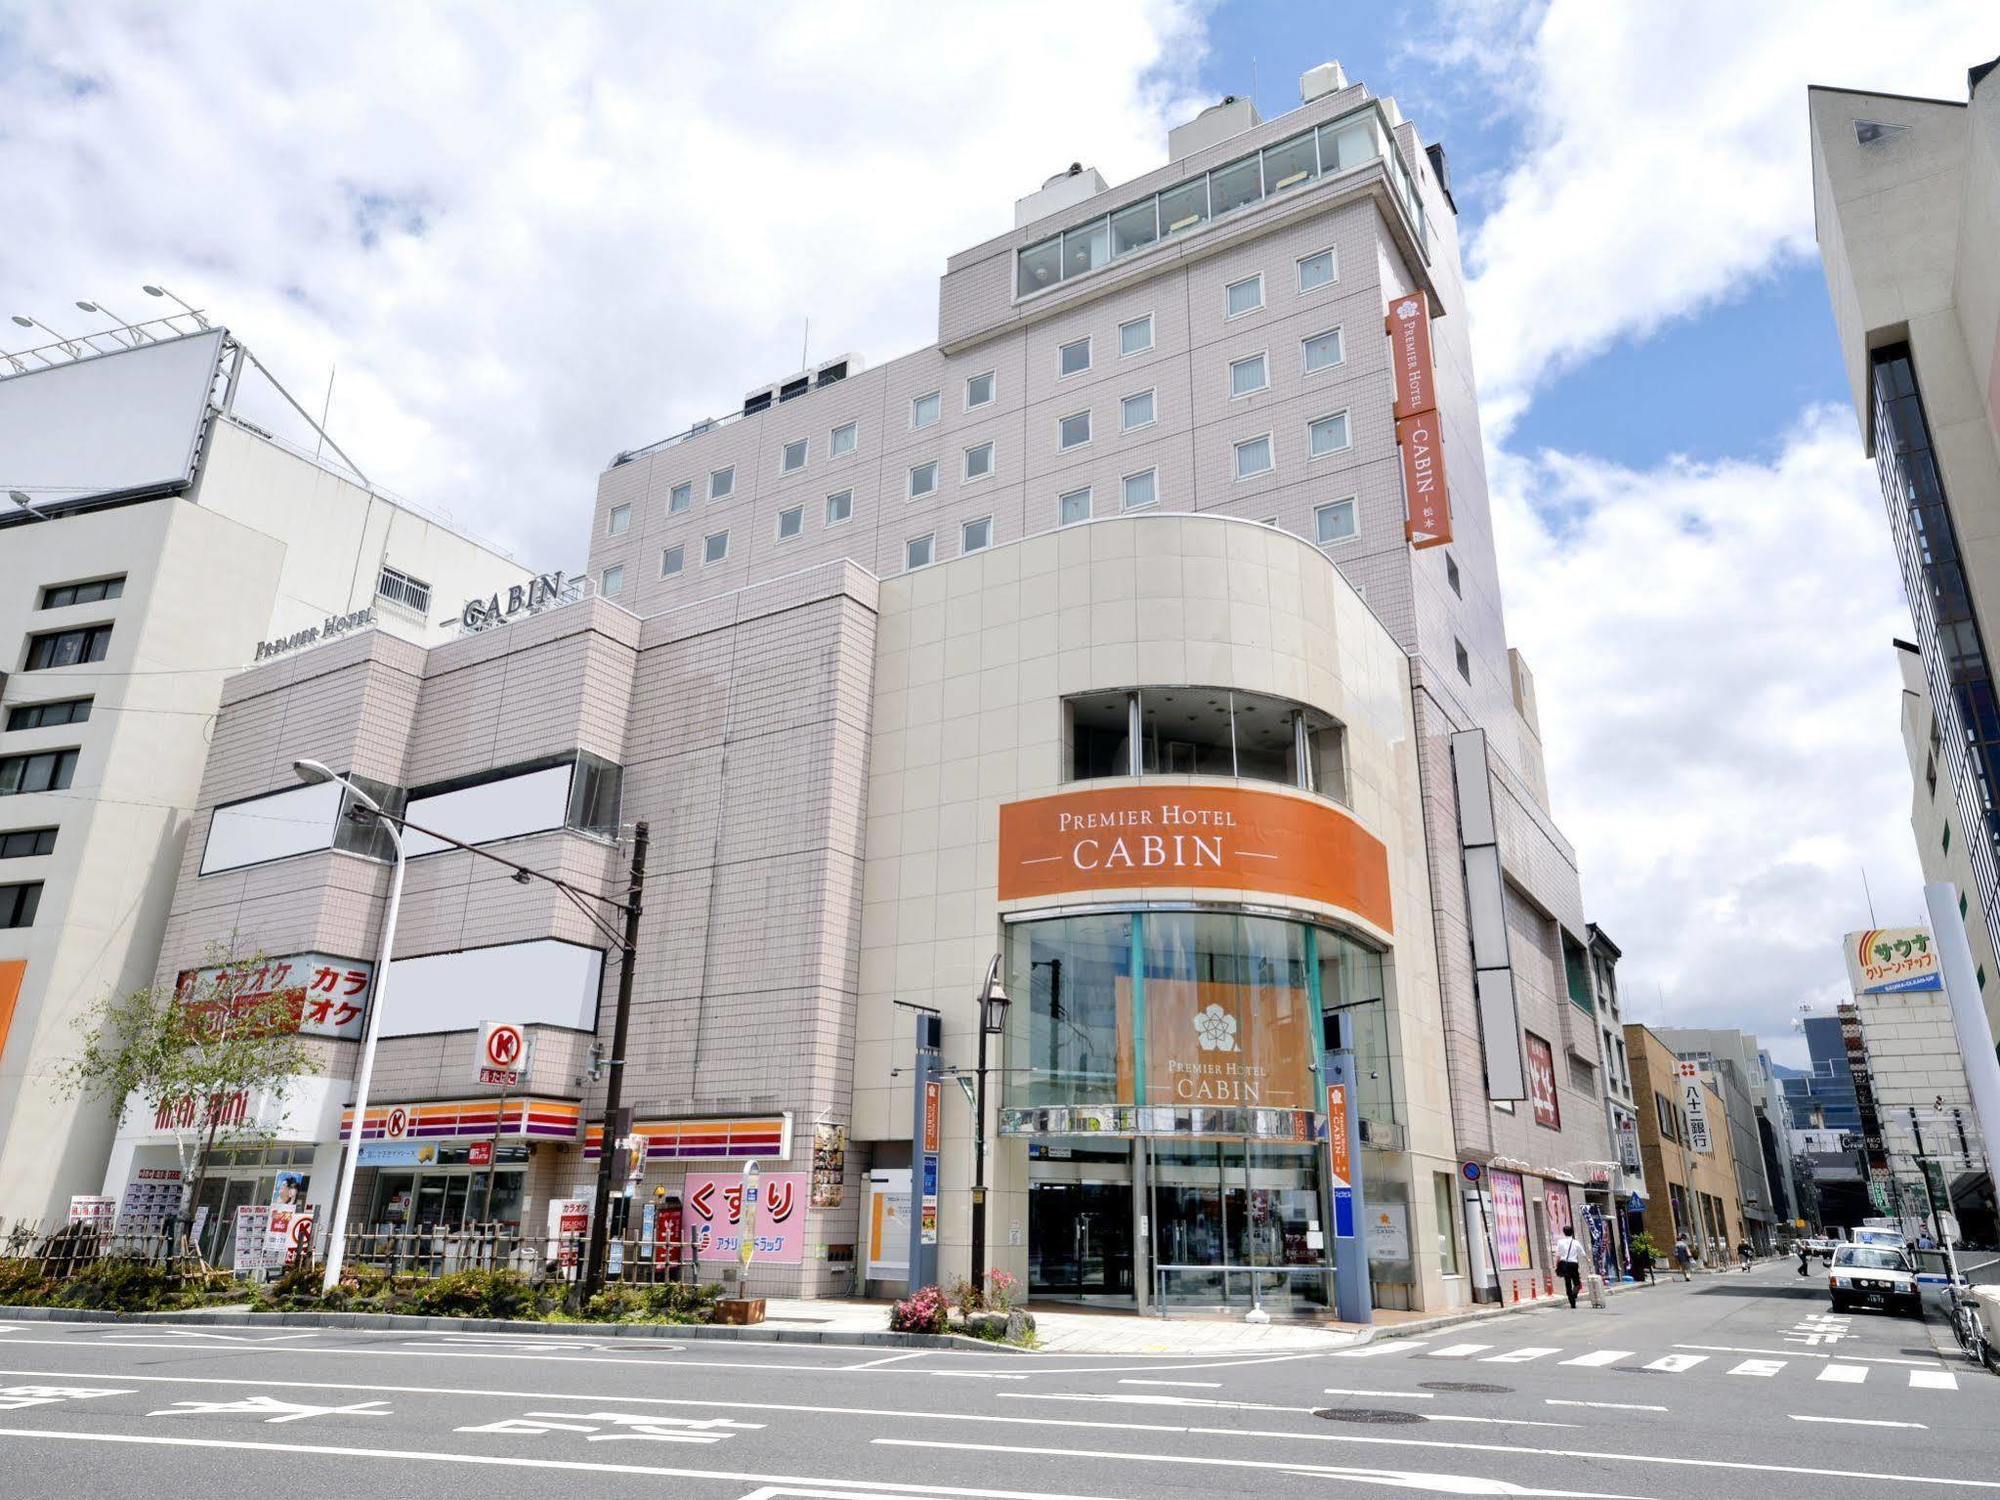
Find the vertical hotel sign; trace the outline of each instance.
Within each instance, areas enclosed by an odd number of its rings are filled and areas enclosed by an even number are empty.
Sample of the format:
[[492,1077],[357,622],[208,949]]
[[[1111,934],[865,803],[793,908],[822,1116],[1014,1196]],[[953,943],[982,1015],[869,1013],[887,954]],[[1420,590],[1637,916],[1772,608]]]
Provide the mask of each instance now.
[[1385,323],[1392,346],[1392,365],[1396,387],[1394,414],[1406,499],[1406,537],[1417,550],[1452,541],[1448,490],[1439,429],[1427,295],[1420,291],[1393,301]]

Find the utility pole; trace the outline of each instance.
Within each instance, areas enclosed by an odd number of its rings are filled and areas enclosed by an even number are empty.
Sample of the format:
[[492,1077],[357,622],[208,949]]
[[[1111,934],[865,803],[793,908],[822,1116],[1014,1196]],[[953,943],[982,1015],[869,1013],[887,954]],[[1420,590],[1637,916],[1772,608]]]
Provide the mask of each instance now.
[[614,1181],[614,1158],[621,1114],[623,1076],[649,834],[649,824],[642,820],[635,827],[625,911],[624,936],[611,1053],[607,1063],[609,1075],[600,1141],[598,1177],[588,1242],[582,1297],[585,1303],[602,1287],[609,1215]]

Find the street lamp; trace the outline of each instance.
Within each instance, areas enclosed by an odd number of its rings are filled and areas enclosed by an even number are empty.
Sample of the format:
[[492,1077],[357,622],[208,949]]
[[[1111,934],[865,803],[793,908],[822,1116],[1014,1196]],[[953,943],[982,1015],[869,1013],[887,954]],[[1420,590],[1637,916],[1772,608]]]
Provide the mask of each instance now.
[[976,1078],[974,1186],[972,1191],[971,1280],[974,1286],[983,1289],[986,1266],[986,1188],[985,1181],[988,1059],[988,1037],[1003,1035],[1010,1001],[1000,980],[1001,955],[996,952],[990,963],[979,998],[979,1025]]
[[71,341],[31,316],[17,314],[12,316],[12,321],[21,328],[38,329],[54,338],[61,349],[72,358],[80,357],[78,347]]
[[82,311],[106,317],[121,327],[113,332],[122,332],[128,335],[133,346],[149,338],[137,326],[111,312],[100,303],[80,299],[75,302],[75,306]]
[[201,329],[208,329],[210,325],[201,312],[164,286],[155,284],[145,284],[140,289],[147,295],[157,298],[167,298],[179,304]]
[[52,519],[46,514],[36,509],[33,505],[29,496],[19,489],[11,489],[8,493],[9,500],[14,504],[38,519],[45,520]]
[[305,785],[338,784],[389,834],[395,851],[395,863],[385,914],[371,1006],[366,1017],[351,1117],[327,1243],[323,1291],[330,1294],[338,1283],[342,1266],[346,1226],[357,1168],[360,1141],[375,1059],[406,866],[404,842],[400,832],[378,803],[349,779],[336,774],[320,762],[301,758],[293,763],[294,771]]

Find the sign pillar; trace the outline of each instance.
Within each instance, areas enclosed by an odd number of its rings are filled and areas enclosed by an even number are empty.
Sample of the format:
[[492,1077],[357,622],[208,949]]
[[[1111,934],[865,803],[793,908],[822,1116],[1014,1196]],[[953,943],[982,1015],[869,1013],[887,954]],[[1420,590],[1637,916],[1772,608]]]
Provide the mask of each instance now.
[[1339,1049],[1325,1054],[1329,1184],[1333,1216],[1331,1241],[1334,1251],[1334,1278],[1337,1316],[1343,1321],[1364,1324],[1373,1323],[1365,1231],[1365,1200],[1358,1115],[1354,1107],[1355,1060],[1351,1049]]
[[923,1010],[917,1013],[913,1100],[911,1219],[907,1295],[937,1282],[938,1204],[938,1170],[941,1128],[942,1082],[938,1075],[941,1040],[941,1016]]

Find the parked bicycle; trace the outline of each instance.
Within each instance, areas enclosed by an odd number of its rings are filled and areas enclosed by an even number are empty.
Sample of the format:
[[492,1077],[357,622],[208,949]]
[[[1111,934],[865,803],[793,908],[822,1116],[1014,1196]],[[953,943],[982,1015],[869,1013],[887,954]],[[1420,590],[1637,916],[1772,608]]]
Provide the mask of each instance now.
[[1954,1285],[1952,1289],[1951,1323],[1961,1351],[1993,1373],[2000,1374],[2000,1343],[1996,1343],[1996,1334],[2000,1334],[1989,1320],[1995,1316],[1988,1298],[1985,1302],[1971,1289]]

